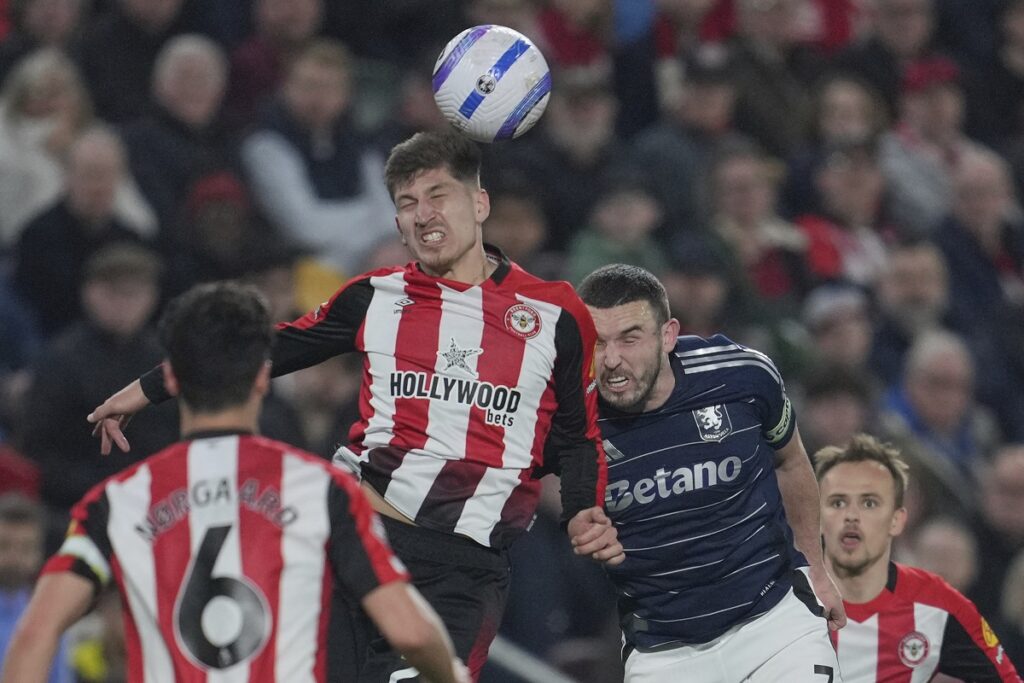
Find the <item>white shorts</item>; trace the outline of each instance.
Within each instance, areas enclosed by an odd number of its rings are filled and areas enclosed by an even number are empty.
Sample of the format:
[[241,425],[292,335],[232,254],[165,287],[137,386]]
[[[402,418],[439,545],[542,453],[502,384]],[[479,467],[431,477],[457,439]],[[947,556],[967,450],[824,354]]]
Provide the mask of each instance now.
[[814,615],[791,588],[781,602],[761,616],[734,627],[714,641],[696,646],[682,646],[654,652],[631,651],[625,662],[625,683],[804,683],[841,683],[837,657],[830,640],[825,619]]

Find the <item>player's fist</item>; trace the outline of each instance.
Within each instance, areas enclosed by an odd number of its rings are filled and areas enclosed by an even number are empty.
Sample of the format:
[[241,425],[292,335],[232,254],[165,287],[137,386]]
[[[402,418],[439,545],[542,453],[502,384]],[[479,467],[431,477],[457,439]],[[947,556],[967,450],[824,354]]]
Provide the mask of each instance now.
[[601,507],[596,506],[579,511],[570,521],[567,528],[573,547],[574,554],[588,556],[595,560],[612,565],[620,564],[625,559],[624,550],[617,537],[617,531]]

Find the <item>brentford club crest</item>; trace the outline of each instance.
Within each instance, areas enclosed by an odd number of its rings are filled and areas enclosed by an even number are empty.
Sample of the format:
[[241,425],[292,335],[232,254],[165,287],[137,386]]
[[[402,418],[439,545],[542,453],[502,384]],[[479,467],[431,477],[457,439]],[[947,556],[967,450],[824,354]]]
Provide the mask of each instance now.
[[917,631],[913,631],[903,637],[899,644],[898,649],[899,656],[904,665],[912,668],[921,664],[927,656],[930,648],[928,639],[925,635]]
[[516,304],[507,309],[504,320],[507,329],[518,336],[525,339],[530,339],[536,336],[541,330],[541,320],[540,315],[537,310],[530,306],[525,304]]

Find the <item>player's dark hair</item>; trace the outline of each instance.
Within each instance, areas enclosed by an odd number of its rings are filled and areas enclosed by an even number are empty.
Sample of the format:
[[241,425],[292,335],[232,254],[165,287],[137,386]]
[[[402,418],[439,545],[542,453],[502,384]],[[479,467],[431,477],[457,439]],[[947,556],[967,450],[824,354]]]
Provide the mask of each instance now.
[[214,283],[194,287],[171,302],[160,326],[161,340],[179,384],[180,397],[191,409],[200,412],[214,412],[244,403],[248,398],[257,374],[269,357],[273,338],[268,308],[261,294],[253,287],[232,283]]
[[397,188],[410,182],[421,172],[441,168],[447,169],[452,176],[461,181],[468,182],[479,181],[481,161],[481,151],[477,144],[453,130],[441,132],[419,132],[393,148],[387,161],[385,169],[385,180],[391,196],[395,196]]
[[655,315],[656,323],[660,326],[670,319],[670,311],[667,293],[663,285],[652,273],[638,266],[622,264],[612,264],[600,268],[585,277],[578,287],[578,294],[584,303],[594,308],[603,309],[611,308],[638,301],[644,301],[649,303]]
[[895,491],[895,508],[903,507],[905,493],[908,483],[908,474],[909,468],[898,449],[890,444],[882,442],[867,434],[861,433],[853,436],[845,446],[828,446],[819,450],[813,457],[816,477],[819,483],[828,471],[841,463],[876,462],[884,466],[892,475]]

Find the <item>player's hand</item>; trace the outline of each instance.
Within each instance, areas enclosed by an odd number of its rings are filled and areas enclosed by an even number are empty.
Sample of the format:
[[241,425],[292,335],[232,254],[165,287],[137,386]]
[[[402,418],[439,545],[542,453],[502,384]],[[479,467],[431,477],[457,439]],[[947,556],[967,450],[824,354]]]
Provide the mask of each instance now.
[[140,381],[136,380],[110,397],[87,416],[87,420],[95,425],[92,436],[98,436],[101,441],[101,455],[109,455],[114,444],[123,452],[128,452],[131,447],[123,432],[134,414],[146,407],[150,403],[143,392]]
[[452,663],[455,676],[455,681],[458,683],[472,683],[472,678],[468,668],[458,657],[454,657]]
[[573,552],[578,555],[587,556],[610,565],[617,565],[624,561],[625,557],[623,548],[617,537],[617,530],[612,524],[602,508],[595,506],[578,512],[570,521],[567,528],[573,547]]
[[817,568],[812,567],[809,573],[810,581],[815,594],[824,606],[825,616],[830,631],[837,631],[846,625],[847,619],[842,599],[839,591],[831,577],[823,567]]

